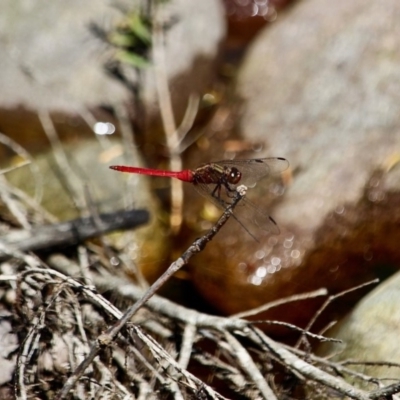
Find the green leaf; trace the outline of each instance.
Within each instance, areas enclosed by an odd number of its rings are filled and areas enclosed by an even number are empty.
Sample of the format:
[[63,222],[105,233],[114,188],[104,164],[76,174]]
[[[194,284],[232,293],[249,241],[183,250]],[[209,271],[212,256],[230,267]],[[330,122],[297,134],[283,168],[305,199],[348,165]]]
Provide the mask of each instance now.
[[137,68],[146,68],[152,65],[151,64],[151,63],[143,57],[140,56],[136,54],[125,51],[120,51],[116,53],[116,58],[122,62],[128,63],[129,64]]
[[109,42],[118,47],[126,48],[129,47],[134,47],[137,43],[137,39],[132,35],[130,35],[126,33],[116,32],[112,32],[109,36]]
[[145,22],[139,15],[140,14],[133,14],[129,19],[128,27],[143,43],[150,44],[151,42],[151,32],[148,25]]

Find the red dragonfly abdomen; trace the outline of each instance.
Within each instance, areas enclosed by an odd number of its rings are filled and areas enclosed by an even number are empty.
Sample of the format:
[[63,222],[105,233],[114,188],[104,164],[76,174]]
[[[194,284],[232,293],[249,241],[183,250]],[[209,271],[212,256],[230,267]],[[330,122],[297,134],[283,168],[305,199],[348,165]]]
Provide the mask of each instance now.
[[153,176],[166,177],[176,178],[183,181],[188,182],[193,182],[193,172],[190,170],[174,171],[170,171],[154,169],[144,168],[139,167],[121,166],[117,165],[115,166],[110,166],[111,169],[123,172],[133,173]]

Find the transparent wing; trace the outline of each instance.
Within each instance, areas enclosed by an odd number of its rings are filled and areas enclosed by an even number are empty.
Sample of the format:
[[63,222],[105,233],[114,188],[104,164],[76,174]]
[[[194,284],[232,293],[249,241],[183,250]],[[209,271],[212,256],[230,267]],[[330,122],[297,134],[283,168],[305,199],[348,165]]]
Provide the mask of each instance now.
[[[240,180],[236,185],[231,184],[227,187],[222,184],[208,183],[198,183],[194,185],[195,189],[202,195],[212,202],[221,209],[225,209],[231,203],[234,196],[236,187],[240,185],[245,185],[249,188],[254,187],[260,179],[267,177],[267,176],[280,173],[288,168],[289,162],[283,158],[262,158],[258,159],[225,160],[209,163],[214,166],[215,172],[211,169],[206,169],[209,176],[213,177],[213,181],[218,182],[221,177],[221,172],[224,167],[235,167],[243,174]],[[256,241],[267,233],[279,234],[280,230],[275,222],[263,208],[259,208],[247,196],[236,206],[233,217]]]
[[257,159],[246,159],[224,160],[211,163],[223,166],[236,167],[242,174],[242,178],[239,183],[245,185],[250,188],[255,186],[259,180],[270,175],[278,174],[286,170],[289,166],[289,162],[283,158],[261,158]]
[[213,203],[220,208],[224,209],[232,202],[232,198],[235,194],[233,192],[229,193],[226,192],[225,188],[221,187],[221,190],[218,197],[212,195],[216,185],[214,184],[205,184],[201,183],[199,184],[193,185],[197,192]]
[[[233,217],[244,229],[245,231],[257,241],[263,236],[269,233],[272,234],[279,234],[280,232],[279,228],[274,220],[263,210],[259,208],[246,197],[239,202],[234,211]],[[198,184],[193,186],[199,193],[221,209],[225,210],[228,205],[231,204],[235,192],[228,192],[222,187],[218,198],[211,195],[215,187],[215,184]]]
[[[280,229],[274,219],[267,213],[263,210],[254,205],[249,199],[245,198],[243,200],[246,209],[243,214],[243,218],[249,220],[253,225],[255,232],[261,230],[263,234],[268,233],[277,235],[280,233]],[[239,211],[239,219],[241,216],[240,209]],[[250,231],[253,229],[250,225]],[[251,210],[250,212],[247,210]]]

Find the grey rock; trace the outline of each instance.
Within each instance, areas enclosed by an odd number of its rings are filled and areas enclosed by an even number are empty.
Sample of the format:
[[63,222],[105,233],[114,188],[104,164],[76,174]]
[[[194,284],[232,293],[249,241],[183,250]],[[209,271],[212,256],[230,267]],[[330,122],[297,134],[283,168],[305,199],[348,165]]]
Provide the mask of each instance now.
[[238,93],[244,100],[244,112],[240,127],[248,139],[264,142],[269,155],[288,157],[294,172],[293,184],[289,188],[285,199],[273,213],[282,225],[294,224],[310,232],[320,225],[326,214],[346,202],[354,202],[361,198],[364,187],[374,170],[385,165],[390,157],[400,148],[400,48],[399,43],[400,27],[397,23],[400,16],[400,5],[396,0],[385,1],[385,7],[371,0],[349,2],[342,0],[333,3],[328,0],[307,0],[299,3],[262,34],[250,49],[239,76]]
[[86,3],[74,0],[67,3],[55,2],[49,3],[33,0],[6,1],[2,2],[2,11],[0,17],[0,44],[2,55],[0,62],[1,75],[0,80],[1,91],[0,104],[2,108],[12,108],[20,105],[34,110],[41,109],[75,112],[82,106],[91,107],[104,103],[108,104],[111,98],[116,102],[129,99],[129,92],[123,85],[105,74],[103,67],[105,46],[94,37],[89,30],[89,23],[107,17],[109,22],[118,17],[117,11],[106,2],[97,0]]
[[[398,330],[400,326],[400,311],[398,305],[400,297],[400,274],[397,274],[380,285],[359,303],[341,323],[328,332],[327,336],[342,340],[344,343],[324,343],[319,350],[320,354],[325,356],[336,354],[335,360],[359,360],[369,362],[377,362],[381,361],[400,364],[400,350],[398,344]],[[399,373],[398,367],[381,365],[371,366],[358,365],[353,368],[362,373],[376,377],[392,379],[391,381],[386,381],[385,384],[394,383],[394,380],[398,381]],[[372,384],[370,388],[376,388]]]
[[[106,29],[113,27],[123,16],[114,3],[97,0],[86,2],[75,0],[67,2],[54,2],[48,3],[36,0],[5,0],[2,4],[2,11],[0,17],[0,48],[2,55],[0,62],[1,75],[0,80],[0,107],[11,108],[21,105],[34,110],[41,108],[75,113],[82,107],[93,107],[105,104],[110,105],[126,101],[132,98],[129,90],[120,82],[110,77],[104,70],[104,64],[112,58],[112,53],[107,45],[93,35],[89,28],[89,24],[96,23]],[[194,92],[205,90],[205,86],[213,74],[212,67],[225,31],[222,7],[218,0],[209,0],[200,2],[178,0],[165,3],[162,7],[164,16],[167,22],[173,21],[170,28],[166,29],[166,72],[170,85],[176,79],[177,88],[172,88],[173,100],[179,102],[187,102],[187,96]],[[143,82],[149,86],[144,88],[147,107],[156,102],[155,81],[153,67],[146,71]],[[143,2],[138,0],[132,3],[125,1],[120,4],[127,9],[139,7]],[[137,84],[138,78],[132,70],[133,83]]]

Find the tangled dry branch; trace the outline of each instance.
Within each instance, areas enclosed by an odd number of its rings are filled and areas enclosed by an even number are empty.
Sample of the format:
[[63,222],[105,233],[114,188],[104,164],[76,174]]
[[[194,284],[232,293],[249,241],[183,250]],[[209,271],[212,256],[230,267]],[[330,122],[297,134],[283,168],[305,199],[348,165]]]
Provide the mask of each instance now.
[[[10,353],[2,352],[2,361],[14,360],[13,375],[2,381],[5,387],[13,383],[15,395],[18,399],[41,398],[76,399],[99,398],[127,399],[190,398],[202,399],[247,398],[282,399],[297,391],[299,398],[318,398],[347,397],[361,400],[386,398],[399,391],[400,384],[384,386],[384,382],[356,371],[352,364],[335,362],[311,353],[311,346],[304,346],[305,350],[288,346],[273,340],[254,324],[238,316],[228,318],[209,315],[177,305],[155,294],[156,289],[195,253],[202,250],[207,242],[216,234],[233,210],[228,209],[219,223],[206,235],[197,241],[172,266],[161,282],[146,293],[110,268],[101,248],[81,243],[75,243],[75,250],[66,255],[52,251],[41,257],[2,239],[10,233],[12,226],[5,221],[13,221],[13,225],[28,231],[32,229],[28,215],[40,212],[40,207],[32,207],[32,202],[2,182],[0,186],[2,233],[0,241],[1,269],[0,281],[1,309],[0,332],[3,339],[6,326],[13,326],[7,335],[18,338]],[[300,332],[304,344],[310,337],[322,341],[330,339],[297,328],[287,326]],[[376,388],[372,390],[361,389],[366,383]],[[356,384],[350,385],[343,377],[350,377]]]

